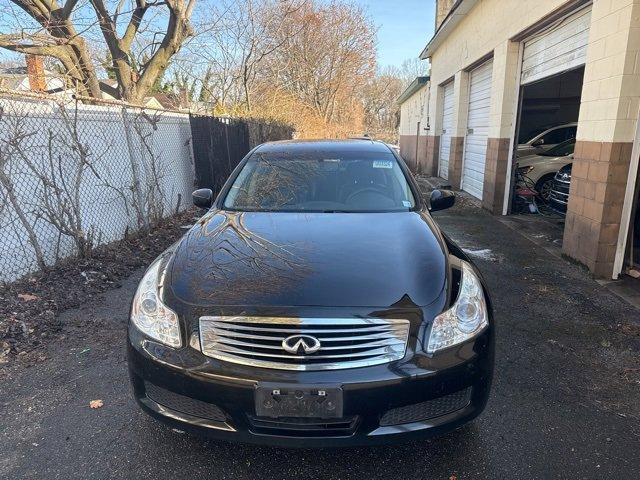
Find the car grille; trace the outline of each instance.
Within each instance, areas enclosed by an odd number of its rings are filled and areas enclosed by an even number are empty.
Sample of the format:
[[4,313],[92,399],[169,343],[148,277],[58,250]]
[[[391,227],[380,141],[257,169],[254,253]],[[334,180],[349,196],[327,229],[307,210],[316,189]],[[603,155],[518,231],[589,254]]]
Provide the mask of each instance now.
[[146,396],[153,401],[167,408],[196,417],[208,419],[220,422],[226,422],[226,414],[216,405],[181,395],[162,388],[149,382],[145,382],[145,386]]
[[570,189],[571,175],[570,173],[567,173],[561,170],[556,175],[553,182],[551,195],[556,196],[556,200],[566,204],[567,203]]
[[[387,363],[404,358],[409,331],[409,320],[402,319],[352,318],[248,317],[224,317],[202,316],[200,320],[201,351],[208,356],[225,361],[260,367],[291,370],[327,370],[353,368]],[[319,341],[319,349],[313,353],[305,353],[303,348],[291,354],[283,346],[285,340],[299,335],[310,336]]]
[[471,386],[457,392],[439,397],[432,400],[393,409],[386,412],[380,420],[380,426],[389,426],[417,422],[426,420],[447,414],[465,407],[470,403],[471,393]]
[[250,427],[253,432],[269,435],[279,435],[309,437],[319,437],[348,436],[353,435],[357,425],[359,417],[353,416],[345,418],[324,420],[292,418],[274,419],[249,416]]
[[552,189],[549,195],[550,206],[555,210],[562,213],[566,211],[569,197],[571,176],[566,174],[562,170],[556,174],[553,182]]

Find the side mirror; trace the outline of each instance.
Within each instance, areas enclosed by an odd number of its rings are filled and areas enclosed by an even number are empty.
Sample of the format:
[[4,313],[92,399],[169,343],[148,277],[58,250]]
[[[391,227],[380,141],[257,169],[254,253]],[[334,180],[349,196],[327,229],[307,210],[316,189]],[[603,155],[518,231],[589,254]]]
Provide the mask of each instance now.
[[193,204],[197,207],[205,209],[209,209],[213,203],[213,194],[212,190],[207,188],[202,188],[204,189],[200,189],[193,191],[192,196]]
[[432,191],[430,197],[430,204],[429,211],[433,212],[436,211],[447,209],[453,206],[455,202],[455,195],[453,191],[447,190],[437,190]]

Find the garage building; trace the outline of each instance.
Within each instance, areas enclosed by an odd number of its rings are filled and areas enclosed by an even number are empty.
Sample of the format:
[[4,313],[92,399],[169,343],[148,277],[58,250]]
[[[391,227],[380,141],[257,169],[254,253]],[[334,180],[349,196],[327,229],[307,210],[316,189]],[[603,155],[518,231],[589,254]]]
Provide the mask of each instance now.
[[430,172],[431,167],[427,165],[427,125],[426,120],[429,101],[430,84],[428,76],[419,76],[409,84],[397,100],[400,107],[400,116],[399,137],[401,154],[406,163],[413,171],[421,173]]
[[419,57],[431,60],[430,93],[421,125],[425,125],[426,143],[423,173],[438,175],[481,201],[484,208],[495,214],[508,214],[515,153],[518,145],[534,134],[540,125],[572,124],[576,140],[563,246],[564,253],[584,264],[598,277],[614,278],[638,260],[634,256],[638,190],[637,185],[638,160],[640,156],[638,119],[640,107],[640,0],[456,0],[439,0],[437,4],[436,32]]

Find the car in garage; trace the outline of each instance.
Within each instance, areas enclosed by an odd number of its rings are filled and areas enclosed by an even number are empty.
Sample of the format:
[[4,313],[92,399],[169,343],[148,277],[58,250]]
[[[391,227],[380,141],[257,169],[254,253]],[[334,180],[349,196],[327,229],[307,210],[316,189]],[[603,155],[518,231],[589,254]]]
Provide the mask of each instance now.
[[183,238],[152,262],[140,283],[132,303],[128,333],[128,365],[135,398],[146,413],[181,430],[192,430],[225,440],[297,447],[343,446],[399,442],[439,435],[471,421],[485,409],[492,379],[494,358],[494,324],[490,298],[480,272],[467,255],[438,228],[430,213],[453,206],[453,192],[436,190],[424,199],[402,159],[384,143],[367,140],[273,142],[258,146],[242,160],[215,200],[210,189],[194,191],[194,204],[208,210]]
[[518,145],[516,152],[516,158],[543,153],[555,146],[565,141],[576,137],[577,127],[577,123],[569,123],[551,127],[534,136],[527,142]]
[[569,164],[559,170],[555,177],[549,197],[549,206],[559,213],[566,214],[570,191],[572,164]]
[[545,152],[528,156],[518,159],[516,166],[520,177],[535,189],[541,199],[547,203],[556,174],[562,167],[571,163],[573,159],[573,155],[575,147],[576,138],[571,138],[551,148]]

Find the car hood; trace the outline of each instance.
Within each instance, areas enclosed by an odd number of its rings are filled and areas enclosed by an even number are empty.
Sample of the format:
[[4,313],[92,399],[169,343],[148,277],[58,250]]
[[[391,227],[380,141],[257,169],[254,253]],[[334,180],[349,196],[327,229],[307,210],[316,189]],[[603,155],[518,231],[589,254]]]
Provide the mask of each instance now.
[[522,167],[540,165],[559,163],[563,165],[571,161],[570,156],[563,156],[555,157],[540,155],[531,155],[529,156],[522,157],[517,160],[518,167]]
[[167,267],[167,276],[173,297],[192,306],[212,306],[235,305],[269,306],[386,307],[401,305],[425,306],[434,301],[444,289],[446,274],[445,246],[431,218],[426,213],[410,212],[384,213],[326,213],[244,212],[212,211],[203,217],[188,233],[174,251]]

